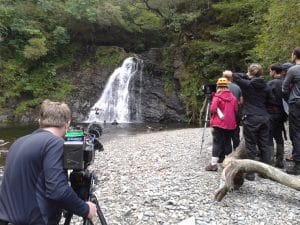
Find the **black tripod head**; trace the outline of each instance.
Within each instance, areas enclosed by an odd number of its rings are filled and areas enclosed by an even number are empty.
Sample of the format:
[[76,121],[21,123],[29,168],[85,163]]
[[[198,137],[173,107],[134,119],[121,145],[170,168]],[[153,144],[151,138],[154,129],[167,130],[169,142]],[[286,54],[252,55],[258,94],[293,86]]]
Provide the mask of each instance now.
[[210,102],[211,102],[213,93],[217,92],[216,91],[216,84],[205,84],[204,86],[203,84],[202,90],[205,96],[208,100]]

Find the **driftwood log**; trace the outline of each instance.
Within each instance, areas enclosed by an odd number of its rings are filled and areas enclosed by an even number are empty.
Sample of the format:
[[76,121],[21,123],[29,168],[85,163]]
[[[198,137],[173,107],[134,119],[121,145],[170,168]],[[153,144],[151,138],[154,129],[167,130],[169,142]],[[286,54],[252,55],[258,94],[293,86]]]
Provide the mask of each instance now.
[[229,190],[236,189],[240,188],[244,182],[244,177],[245,173],[250,172],[254,172],[267,179],[269,179],[284,185],[300,191],[300,179],[295,176],[286,173],[279,169],[267,164],[253,160],[245,159],[246,157],[245,143],[243,139],[237,149],[237,150],[228,155],[223,162],[222,166],[224,167],[222,174],[220,185],[214,197],[218,201],[222,200]]

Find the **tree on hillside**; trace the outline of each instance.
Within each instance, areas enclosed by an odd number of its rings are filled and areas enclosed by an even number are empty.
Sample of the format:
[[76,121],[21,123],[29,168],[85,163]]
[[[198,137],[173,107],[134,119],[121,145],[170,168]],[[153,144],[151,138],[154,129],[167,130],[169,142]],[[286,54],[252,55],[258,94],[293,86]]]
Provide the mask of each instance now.
[[265,21],[264,25],[262,27],[261,32],[257,36],[258,41],[255,48],[252,53],[254,57],[258,60],[263,62],[266,67],[273,63],[283,63],[290,60],[291,53],[294,48],[300,45],[300,22],[299,18],[300,12],[300,2],[297,0],[273,0],[268,12],[264,17]]
[[197,87],[190,88],[184,84],[183,89],[183,98],[186,105],[191,107],[194,113],[200,110],[199,103],[195,104],[203,94],[201,91],[201,85],[209,83],[215,83],[216,79],[221,76],[223,70],[228,69],[241,72],[246,70],[248,63],[252,61],[250,55],[250,51],[254,48],[256,43],[255,35],[259,33],[262,25],[264,14],[267,10],[271,0],[261,2],[260,0],[230,0],[228,1],[221,1],[211,5],[206,14],[212,18],[206,25],[206,34],[197,39],[193,39],[184,43],[182,46],[184,52],[185,66],[185,73],[182,74],[181,81],[182,84],[188,83],[188,80],[193,80],[197,77]]

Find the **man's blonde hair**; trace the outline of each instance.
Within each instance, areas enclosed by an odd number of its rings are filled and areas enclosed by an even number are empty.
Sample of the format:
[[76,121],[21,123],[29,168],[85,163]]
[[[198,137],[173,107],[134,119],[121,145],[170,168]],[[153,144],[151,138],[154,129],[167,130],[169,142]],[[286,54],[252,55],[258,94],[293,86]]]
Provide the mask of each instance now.
[[233,80],[233,76],[232,71],[228,70],[224,70],[226,71],[223,71],[223,77],[227,78],[230,82]]
[[257,77],[262,75],[262,66],[259,64],[257,63],[253,63],[248,67],[248,71],[249,75],[254,76],[256,76]]
[[54,102],[47,99],[48,100],[44,100],[41,106],[40,112],[39,115],[39,123],[41,128],[52,127],[57,127],[61,128],[62,127],[67,123],[71,121],[71,113],[70,109],[66,103],[62,102]]

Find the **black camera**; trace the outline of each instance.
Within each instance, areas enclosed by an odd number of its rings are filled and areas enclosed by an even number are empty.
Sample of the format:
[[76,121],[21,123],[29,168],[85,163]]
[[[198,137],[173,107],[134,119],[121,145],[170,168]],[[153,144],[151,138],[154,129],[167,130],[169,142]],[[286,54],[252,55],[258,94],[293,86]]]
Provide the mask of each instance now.
[[86,130],[80,126],[70,127],[66,133],[65,137],[63,157],[64,159],[64,169],[83,170],[93,163],[95,155],[95,150],[99,150],[99,151],[103,150],[103,146],[99,140],[99,139],[102,134],[102,129],[100,125],[94,124],[90,124]]
[[203,85],[202,89],[204,94],[208,96],[209,95],[210,95],[214,92],[216,92],[216,84],[205,84],[207,85]]
[[[86,130],[80,126],[72,127],[66,132],[65,139],[63,156],[64,160],[64,170],[72,170],[70,174],[68,179],[70,182],[72,188],[79,198],[85,201],[90,201],[96,204],[97,210],[97,214],[102,225],[107,225],[106,221],[102,212],[96,196],[94,192],[95,192],[94,184],[96,184],[97,180],[95,173],[93,171],[89,171],[88,166],[92,164],[94,160],[96,150],[103,151],[103,146],[99,140],[99,139],[102,134],[102,127],[98,124],[90,123]],[[66,211],[64,213],[65,220],[63,225],[70,225],[73,213]],[[90,222],[85,218],[83,218],[83,224],[95,224]]]

